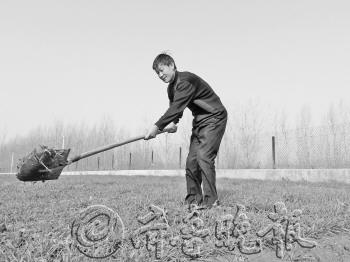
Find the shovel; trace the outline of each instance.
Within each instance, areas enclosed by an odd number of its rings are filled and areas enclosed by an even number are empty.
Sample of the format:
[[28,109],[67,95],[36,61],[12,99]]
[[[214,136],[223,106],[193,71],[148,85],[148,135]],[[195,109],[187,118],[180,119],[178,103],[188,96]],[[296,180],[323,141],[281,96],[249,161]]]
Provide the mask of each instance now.
[[[68,160],[68,156],[70,152],[70,149],[51,149],[45,146],[41,146],[39,150],[35,149],[29,154],[25,157],[20,160],[17,166],[18,171],[16,176],[19,180],[29,182],[52,180],[58,179],[64,168],[69,165],[80,160],[105,151],[130,143],[143,139],[144,139],[144,136],[138,136],[121,142],[108,145],[83,153],[72,158]],[[167,132],[167,133],[171,133],[172,129],[167,128],[157,133],[159,134]]]

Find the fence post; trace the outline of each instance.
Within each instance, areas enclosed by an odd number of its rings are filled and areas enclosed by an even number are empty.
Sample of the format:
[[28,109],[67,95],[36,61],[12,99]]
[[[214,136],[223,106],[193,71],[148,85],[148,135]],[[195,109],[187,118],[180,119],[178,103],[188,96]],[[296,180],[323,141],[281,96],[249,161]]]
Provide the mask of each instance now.
[[114,160],[115,162],[114,155],[114,151],[112,154],[112,170],[114,170]]
[[100,157],[97,157],[97,167],[99,171],[100,165]]
[[182,149],[180,146],[179,151],[179,167],[181,170],[182,153]]
[[152,149],[151,156],[151,166],[155,165],[154,164],[154,153]]
[[131,169],[132,159],[132,155],[130,151],[129,156],[129,169]]
[[11,174],[13,170],[14,158],[14,154],[12,151],[11,162],[10,172]]
[[277,168],[276,167],[276,163],[275,152],[275,136],[272,136],[272,155],[273,165],[273,169]]
[[168,164],[169,164],[168,161],[169,163],[168,158],[168,133],[165,133],[165,149],[166,153],[165,151],[166,157],[165,162],[166,168],[164,169],[169,169]]

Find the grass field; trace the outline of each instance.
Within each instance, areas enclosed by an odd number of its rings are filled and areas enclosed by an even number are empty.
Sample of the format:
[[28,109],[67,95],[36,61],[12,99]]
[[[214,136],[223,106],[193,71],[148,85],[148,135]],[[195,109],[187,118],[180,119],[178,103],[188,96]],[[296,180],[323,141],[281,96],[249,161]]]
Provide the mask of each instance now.
[[[136,249],[131,245],[130,236],[141,226],[137,218],[145,215],[149,212],[148,207],[152,204],[167,210],[167,219],[172,232],[180,231],[181,219],[189,215],[183,200],[185,193],[185,179],[181,177],[113,176],[62,176],[59,180],[36,184],[19,182],[14,176],[2,175],[0,181],[0,261],[148,261],[155,261],[154,254],[144,248]],[[317,247],[310,249],[303,249],[296,245],[282,260],[275,256],[275,247],[269,239],[271,234],[263,239],[263,250],[260,254],[238,256],[239,252],[237,248],[233,251],[223,248],[216,248],[212,239],[205,240],[197,261],[350,261],[350,185],[334,183],[315,183],[283,181],[279,182],[247,180],[220,179],[216,182],[222,207],[200,212],[200,217],[212,237],[216,221],[227,214],[236,214],[236,204],[244,205],[251,226],[246,239],[256,238],[255,233],[271,223],[267,216],[273,209],[273,203],[280,201],[284,202],[288,210],[301,209],[303,213],[301,219],[302,236],[317,242]],[[80,212],[92,205],[105,205],[118,213],[125,226],[125,240],[121,247],[111,256],[103,260],[91,259],[82,254],[72,245],[71,228],[72,222],[79,216]],[[176,248],[168,248],[161,261],[191,261],[189,257]]]

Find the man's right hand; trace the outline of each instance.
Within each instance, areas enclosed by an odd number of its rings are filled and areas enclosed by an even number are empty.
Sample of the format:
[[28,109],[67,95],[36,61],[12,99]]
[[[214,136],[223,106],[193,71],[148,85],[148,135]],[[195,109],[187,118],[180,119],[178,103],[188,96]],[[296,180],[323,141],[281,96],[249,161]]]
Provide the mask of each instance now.
[[156,125],[152,125],[146,132],[144,139],[147,140],[154,138],[155,138],[158,132],[158,127]]
[[177,132],[177,128],[176,124],[172,123],[170,123],[166,128],[168,133],[173,133]]

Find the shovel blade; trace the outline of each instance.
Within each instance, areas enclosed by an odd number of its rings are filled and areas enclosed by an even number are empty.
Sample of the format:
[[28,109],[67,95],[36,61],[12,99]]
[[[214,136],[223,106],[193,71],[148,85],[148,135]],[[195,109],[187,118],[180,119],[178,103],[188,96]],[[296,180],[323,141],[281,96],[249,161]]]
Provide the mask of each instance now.
[[49,180],[54,180],[58,179],[62,171],[65,166],[61,166],[51,169],[50,170],[50,171],[45,169],[33,170],[29,172],[21,172],[17,173],[16,177],[20,180],[26,182],[44,181]]
[[70,149],[63,149],[59,150],[49,149],[45,148],[45,150],[39,151],[35,149],[27,156],[23,158],[18,166],[18,171],[16,177],[20,180],[26,182],[31,182],[40,181],[53,180],[58,179],[64,167],[68,164],[68,160],[67,160]]

